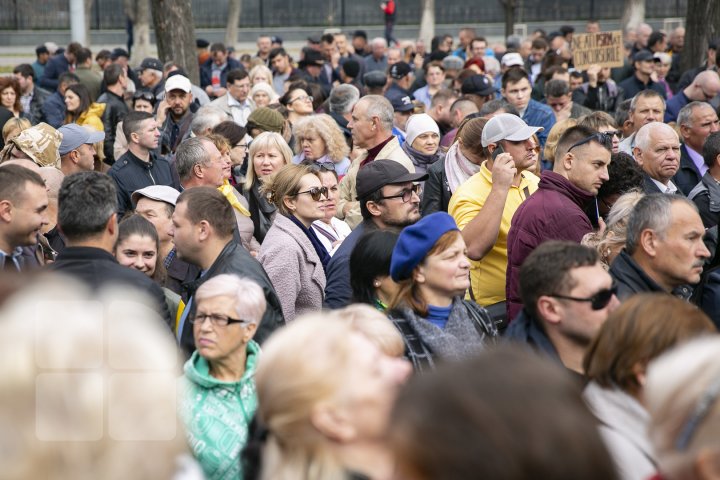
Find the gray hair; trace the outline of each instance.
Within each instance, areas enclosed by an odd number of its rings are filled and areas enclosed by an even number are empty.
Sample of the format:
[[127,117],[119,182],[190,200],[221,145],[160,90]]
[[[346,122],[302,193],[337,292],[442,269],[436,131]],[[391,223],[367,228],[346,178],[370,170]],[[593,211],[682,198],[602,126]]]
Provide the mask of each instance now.
[[667,109],[666,108],[666,102],[664,98],[655,90],[647,89],[648,90],[643,90],[636,94],[631,100],[629,110],[630,113],[633,113],[635,110],[637,102],[640,98],[651,97],[659,98],[663,104],[663,110]]
[[343,84],[332,89],[329,99],[329,110],[331,113],[346,114],[350,113],[354,105],[356,104],[360,97],[360,91],[353,85],[347,84]]
[[627,230],[626,251],[632,256],[639,246],[642,232],[646,230],[652,230],[663,239],[671,223],[672,219],[671,214],[671,208],[674,203],[680,202],[690,206],[693,210],[697,212],[697,208],[694,203],[681,196],[658,193],[647,195],[639,200],[630,214],[627,225]]
[[671,132],[679,139],[677,133],[673,128],[666,124],[661,122],[652,122],[642,126],[637,132],[635,139],[635,146],[643,151],[647,150],[650,146],[652,134],[660,131]]
[[266,310],[267,304],[263,290],[255,281],[232,274],[222,274],[214,277],[203,283],[197,290],[195,294],[196,305],[205,299],[221,296],[231,297],[234,301],[234,309],[236,313],[236,318],[248,321],[256,325],[260,322]]
[[370,41],[372,47],[375,47],[376,45],[385,47],[386,49],[388,45],[386,40],[382,37],[376,37],[374,38],[373,38],[371,42]]
[[184,140],[178,147],[176,153],[176,166],[177,172],[181,181],[188,180],[191,176],[193,168],[196,164],[201,164],[205,165],[210,159],[203,143],[210,140],[200,137],[195,137]]
[[366,95],[360,100],[366,102],[367,102],[367,109],[366,114],[368,118],[378,117],[383,128],[389,132],[393,129],[393,108],[389,100],[383,96],[377,95]]
[[62,182],[58,195],[58,209],[57,224],[67,238],[71,241],[80,241],[90,238],[103,232],[109,219],[118,211],[118,202],[115,182],[108,175],[93,171],[86,171],[67,176]]
[[226,112],[217,107],[209,105],[201,106],[195,114],[189,127],[194,135],[199,136],[206,134],[210,130],[222,122],[231,119]]
[[709,108],[714,110],[712,106],[705,102],[693,101],[682,107],[678,114],[677,119],[677,124],[683,126],[692,127],[692,115],[694,110],[700,108]]

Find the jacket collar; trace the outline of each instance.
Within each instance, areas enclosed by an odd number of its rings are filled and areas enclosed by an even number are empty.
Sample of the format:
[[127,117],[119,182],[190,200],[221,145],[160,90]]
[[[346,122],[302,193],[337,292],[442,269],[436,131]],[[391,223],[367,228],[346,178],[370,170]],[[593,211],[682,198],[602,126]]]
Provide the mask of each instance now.
[[653,280],[627,252],[624,248],[613,262],[611,266],[610,271],[616,279],[628,285],[636,292],[661,292],[666,293],[664,289]]
[[539,321],[523,308],[520,313],[511,323],[506,332],[505,336],[510,340],[527,344],[556,361],[562,365],[562,362],[557,351],[544,330]]
[[117,263],[117,261],[113,255],[109,252],[100,248],[92,247],[77,246],[73,247],[67,246],[59,255],[59,259],[68,260],[80,260],[84,261],[93,260],[102,260],[109,261],[113,263]]
[[593,194],[578,187],[573,184],[565,177],[553,171],[543,171],[538,187],[540,189],[551,190],[562,194],[572,201],[582,209],[594,198]]

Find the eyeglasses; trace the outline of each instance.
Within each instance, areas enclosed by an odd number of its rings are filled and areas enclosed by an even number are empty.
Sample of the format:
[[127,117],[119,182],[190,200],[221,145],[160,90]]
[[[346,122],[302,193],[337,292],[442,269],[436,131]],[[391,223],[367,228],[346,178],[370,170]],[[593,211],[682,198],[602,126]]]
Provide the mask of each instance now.
[[612,137],[617,136],[618,138],[622,138],[622,131],[618,130],[613,130],[615,131],[609,130],[611,131],[607,131],[599,132],[611,138],[612,140]]
[[247,149],[248,146],[247,143],[239,143],[235,145],[231,148],[238,148]]
[[332,162],[308,162],[306,165],[314,172],[321,171],[319,172],[326,171],[330,171],[335,172],[335,164]]
[[193,317],[189,318],[190,324],[197,324],[195,323],[203,324],[206,319],[210,319],[211,324],[220,327],[224,327],[232,323],[251,323],[247,320],[231,318],[227,316],[219,314],[204,314],[196,313]]
[[591,142],[591,141],[595,141],[599,143],[607,149],[612,149],[612,137],[607,135],[604,133],[599,132],[587,137],[580,141],[572,145],[567,151],[568,153],[575,148]]
[[682,451],[687,449],[693,437],[701,423],[707,416],[720,395],[720,378],[714,381],[703,393],[691,415],[680,431],[675,444],[676,449]]
[[141,99],[147,101],[151,103],[155,103],[155,96],[151,92],[143,91],[139,91],[134,93],[133,98],[135,100]]
[[297,98],[291,100],[288,102],[289,104],[293,103],[297,101],[307,101],[311,102],[315,99],[311,96],[302,95],[304,96],[295,97]]
[[291,196],[295,196],[303,194],[310,194],[311,198],[315,201],[319,201],[321,198],[321,196],[325,196],[326,200],[328,197],[328,191],[327,187],[314,187],[306,191],[299,192]]
[[403,190],[399,193],[395,195],[381,197],[381,199],[388,199],[401,198],[404,203],[408,203],[411,199],[413,194],[415,194],[419,197],[421,193],[421,188],[420,184],[415,184],[411,187]]
[[596,311],[605,308],[610,302],[613,296],[617,294],[617,286],[613,285],[610,289],[603,289],[592,296],[587,298],[581,298],[555,294],[547,295],[550,297],[579,302],[590,302],[592,310]]

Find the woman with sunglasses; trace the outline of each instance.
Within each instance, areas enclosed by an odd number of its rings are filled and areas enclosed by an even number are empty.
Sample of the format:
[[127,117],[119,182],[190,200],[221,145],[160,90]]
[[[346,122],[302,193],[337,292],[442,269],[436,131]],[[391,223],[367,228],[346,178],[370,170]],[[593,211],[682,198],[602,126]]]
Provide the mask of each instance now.
[[188,442],[207,479],[217,479],[242,478],[240,454],[248,437],[248,428],[257,407],[257,397],[255,387],[255,373],[260,351],[258,344],[252,340],[258,325],[266,309],[266,301],[262,288],[251,280],[228,274],[221,274],[207,281],[200,286],[194,296],[195,310],[188,319],[192,324],[196,349],[185,365],[179,403],[179,414],[184,423]]
[[293,133],[295,141],[295,149],[297,153],[291,161],[295,164],[305,163],[306,164],[313,163],[321,165],[327,165],[335,171],[340,180],[345,175],[350,167],[351,162],[348,156],[350,151],[342,132],[333,118],[325,114],[306,116],[293,125]]
[[291,126],[298,122],[302,118],[313,114],[313,97],[309,92],[309,90],[305,82],[295,82],[289,86],[288,91],[280,99],[280,103],[288,109],[288,120]]
[[464,301],[463,297],[469,286],[469,263],[463,238],[452,217],[444,212],[437,212],[423,218],[402,231],[394,248],[390,268],[390,276],[399,286],[399,291],[391,302],[389,316],[402,335],[405,342],[406,354],[416,371],[431,370],[439,360],[457,360],[468,357],[482,350],[487,343],[494,342],[498,332],[487,311],[473,302]]
[[644,397],[647,393],[644,388],[648,364],[677,345],[693,338],[716,333],[715,328],[706,315],[693,305],[667,294],[647,293],[634,296],[613,312],[602,326],[587,350],[584,361],[584,370],[589,381],[583,393],[586,404],[598,421],[598,427],[622,479],[648,479],[657,472],[658,458],[648,435],[649,418]]
[[[132,111],[144,111],[149,113],[153,113],[156,101],[155,97],[151,92],[145,91],[136,91],[133,96]],[[123,123],[122,121],[117,124],[114,145],[113,144],[114,158],[120,158],[128,149],[128,144],[123,129]]]
[[318,172],[305,165],[286,165],[273,175],[264,181],[262,190],[277,209],[277,215],[260,249],[258,259],[266,271],[276,291],[281,292],[280,298],[284,317],[289,322],[304,313],[320,310],[323,302],[326,279],[324,270],[331,257],[312,228],[313,222],[325,217],[325,207],[328,197],[328,189],[322,185]]

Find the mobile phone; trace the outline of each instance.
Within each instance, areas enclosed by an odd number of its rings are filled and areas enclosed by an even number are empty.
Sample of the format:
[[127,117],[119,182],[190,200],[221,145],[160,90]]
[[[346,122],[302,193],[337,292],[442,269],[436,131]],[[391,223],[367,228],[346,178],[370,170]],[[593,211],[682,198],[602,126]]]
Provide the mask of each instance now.
[[504,151],[502,147],[498,144],[494,151],[493,151],[492,156],[493,162],[497,157],[497,156],[503,153],[504,153]]

